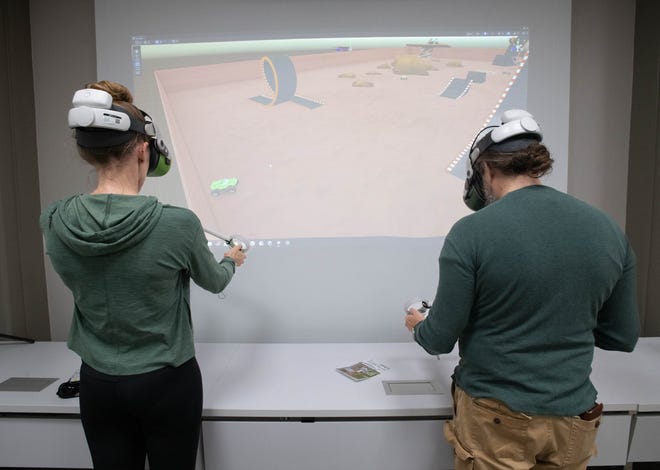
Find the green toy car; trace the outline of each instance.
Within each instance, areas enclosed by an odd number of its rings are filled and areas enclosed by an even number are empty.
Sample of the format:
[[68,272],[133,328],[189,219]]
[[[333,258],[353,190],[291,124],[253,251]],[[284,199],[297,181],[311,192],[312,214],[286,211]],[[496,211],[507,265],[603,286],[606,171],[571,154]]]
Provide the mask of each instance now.
[[213,181],[210,186],[211,194],[212,196],[216,197],[224,193],[232,193],[236,191],[237,186],[238,182],[238,178],[225,178]]

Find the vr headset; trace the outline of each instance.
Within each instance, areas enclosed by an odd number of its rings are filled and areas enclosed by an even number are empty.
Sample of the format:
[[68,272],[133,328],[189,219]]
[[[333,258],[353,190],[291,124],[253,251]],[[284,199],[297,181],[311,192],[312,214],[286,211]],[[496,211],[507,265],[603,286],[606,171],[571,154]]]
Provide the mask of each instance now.
[[163,176],[168,172],[171,166],[171,158],[167,147],[159,134],[153,121],[149,115],[142,111],[145,122],[131,119],[129,113],[119,106],[112,104],[112,96],[105,91],[93,89],[82,89],[75,92],[72,102],[73,106],[68,113],[68,126],[76,130],[75,135],[77,142],[81,147],[92,148],[103,148],[116,146],[128,142],[137,133],[145,135],[149,138],[149,150],[150,154],[148,176]]
[[489,148],[498,152],[511,152],[521,150],[533,143],[539,143],[543,139],[540,127],[529,112],[518,109],[512,109],[501,114],[501,126],[489,126],[479,131],[472,144],[467,162],[467,175],[464,188],[463,199],[468,208],[476,212],[486,206],[486,199],[481,171],[478,164],[479,157]]

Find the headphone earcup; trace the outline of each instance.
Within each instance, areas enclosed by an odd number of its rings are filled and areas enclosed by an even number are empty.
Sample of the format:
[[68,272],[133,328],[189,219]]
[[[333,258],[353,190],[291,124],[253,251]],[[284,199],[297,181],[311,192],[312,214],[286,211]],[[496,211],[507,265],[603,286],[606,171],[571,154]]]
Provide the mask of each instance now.
[[152,138],[153,139],[149,139],[149,156],[150,154],[149,163],[149,173],[151,173],[158,166],[159,154],[156,148],[154,143],[154,139]]
[[483,187],[483,179],[480,171],[469,167],[464,187],[463,199],[468,208],[476,212],[486,206],[486,199]]
[[148,176],[163,176],[169,171],[171,164],[171,160],[169,157],[169,151],[163,140],[156,137],[154,137],[149,140],[149,148],[150,156]]

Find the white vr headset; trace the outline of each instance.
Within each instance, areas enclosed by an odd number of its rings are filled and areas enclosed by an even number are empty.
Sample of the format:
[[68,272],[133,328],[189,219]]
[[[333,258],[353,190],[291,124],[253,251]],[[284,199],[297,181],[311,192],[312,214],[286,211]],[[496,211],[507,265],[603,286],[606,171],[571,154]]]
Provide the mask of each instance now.
[[[72,100],[73,108],[69,110],[68,117],[68,123],[70,128],[88,127],[109,129],[119,131],[126,131],[131,130],[131,120],[129,116],[118,108],[112,109],[112,96],[108,93],[104,91],[93,89],[83,89],[75,92],[74,96]],[[135,132],[144,132],[144,130],[136,129]]]
[[150,158],[148,176],[162,176],[170,170],[171,160],[168,149],[163,140],[159,135],[151,117],[143,111],[144,122],[137,120],[132,120],[127,112],[119,106],[113,105],[112,95],[104,91],[95,89],[82,89],[75,92],[72,101],[73,106],[68,113],[68,124],[70,128],[76,129],[76,138],[79,144],[83,147],[97,148],[110,147],[127,142],[133,136],[128,132],[136,132],[149,137]]
[[483,183],[480,172],[476,163],[480,156],[488,149],[495,146],[499,152],[509,152],[523,149],[533,142],[542,142],[542,133],[539,125],[528,111],[517,109],[513,109],[501,113],[501,126],[489,126],[479,131],[471,147],[467,161],[467,175],[464,188],[463,199],[466,205],[471,209],[476,211],[484,207],[486,203],[486,199],[483,189]]

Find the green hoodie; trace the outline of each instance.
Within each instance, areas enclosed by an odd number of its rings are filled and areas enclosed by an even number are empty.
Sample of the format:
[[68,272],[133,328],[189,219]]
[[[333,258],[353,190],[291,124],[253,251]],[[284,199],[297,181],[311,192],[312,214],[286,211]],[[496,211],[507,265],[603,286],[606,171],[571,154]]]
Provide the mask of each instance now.
[[47,252],[54,268],[73,295],[74,309],[68,344],[91,367],[106,374],[125,375],[142,373],[166,366],[178,366],[194,356],[189,293],[190,279],[206,290],[217,293],[223,290],[231,280],[235,268],[233,260],[225,258],[218,263],[208,246],[200,221],[192,211],[184,208],[160,204],[154,196],[100,195],[77,195],[54,203],[41,214],[40,223],[44,235]]

